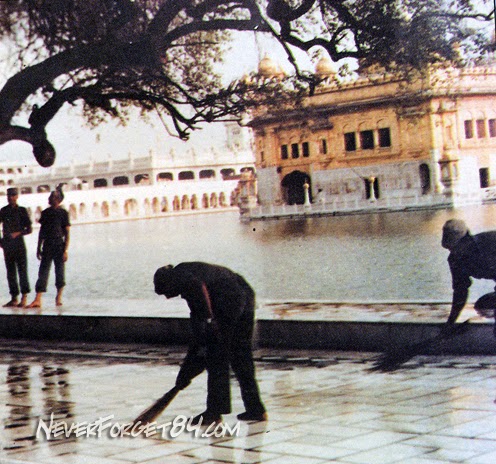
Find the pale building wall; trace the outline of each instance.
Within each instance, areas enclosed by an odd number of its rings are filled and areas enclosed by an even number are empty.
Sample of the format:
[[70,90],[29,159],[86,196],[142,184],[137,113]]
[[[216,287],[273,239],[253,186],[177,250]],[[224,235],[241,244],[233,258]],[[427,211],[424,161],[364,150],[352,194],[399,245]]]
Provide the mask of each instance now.
[[[149,218],[181,213],[211,212],[234,206],[231,202],[232,195],[238,184],[238,180],[228,180],[224,181],[198,182],[171,182],[166,185],[148,186],[119,187],[106,189],[76,190],[67,190],[62,206],[69,211],[72,224]],[[35,193],[19,196],[19,204],[27,208],[32,221],[36,226],[42,210],[48,207],[48,193]]]
[[[331,82],[305,101],[304,108],[285,112],[265,114],[259,110],[253,122],[257,168],[271,168],[270,175],[259,173],[259,201],[264,204],[280,200],[268,183],[273,182],[279,186],[284,177],[294,171],[310,174],[313,194],[322,188],[326,190],[326,197],[337,195],[363,199],[365,188],[363,178],[374,177],[378,179],[381,194],[396,197],[419,195],[475,194],[481,187],[481,175],[487,176],[490,185],[496,185],[496,68],[470,68],[465,70],[435,71],[423,82],[415,82],[409,86],[395,80],[379,79],[373,84],[362,78],[354,83],[338,86]],[[354,132],[356,141],[355,149],[346,148],[345,136]],[[420,165],[428,166],[430,185],[425,187],[425,180],[420,173]],[[361,134],[373,140],[373,147],[362,147]],[[473,121],[472,137],[467,136],[467,121]],[[293,145],[299,150],[297,158],[292,156]],[[287,159],[282,159],[283,145],[287,151]],[[391,142],[384,144],[384,130]]]
[[421,196],[423,194],[421,186],[419,171],[421,164],[427,164],[432,173],[433,165],[428,163],[415,162],[397,163],[393,163],[386,165],[378,166],[368,166],[352,169],[346,168],[331,170],[322,170],[314,172],[312,177],[312,181],[315,191],[322,189],[325,194],[325,202],[331,202],[339,197],[344,195],[348,198],[361,200],[366,198],[366,188],[365,179],[376,178],[378,179],[380,198],[386,195],[395,197],[410,196]]
[[479,173],[478,169],[479,167],[479,162],[477,158],[470,156],[471,157],[466,156],[459,160],[458,165],[459,177],[457,181],[457,184],[462,186],[462,190],[465,192],[472,193],[481,192]]
[[282,204],[282,194],[280,186],[279,174],[277,172],[277,168],[273,167],[268,168],[261,168],[257,170],[257,189],[259,201],[260,204]]

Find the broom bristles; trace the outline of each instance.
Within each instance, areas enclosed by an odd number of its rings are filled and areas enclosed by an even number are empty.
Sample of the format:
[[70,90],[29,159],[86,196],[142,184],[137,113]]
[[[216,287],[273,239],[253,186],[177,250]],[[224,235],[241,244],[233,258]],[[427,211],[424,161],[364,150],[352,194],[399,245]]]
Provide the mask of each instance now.
[[469,329],[469,319],[462,323],[457,324],[453,327],[452,331],[445,334],[442,333],[431,338],[414,344],[396,348],[395,350],[383,353],[373,360],[373,366],[367,370],[371,371],[391,372],[399,368],[414,357],[427,351],[435,352],[442,348],[445,341],[449,339],[464,333]]
[[181,389],[175,386],[161,397],[154,403],[148,408],[141,413],[133,422],[133,424],[142,423],[140,424],[145,424],[153,422],[166,408],[175,397]]

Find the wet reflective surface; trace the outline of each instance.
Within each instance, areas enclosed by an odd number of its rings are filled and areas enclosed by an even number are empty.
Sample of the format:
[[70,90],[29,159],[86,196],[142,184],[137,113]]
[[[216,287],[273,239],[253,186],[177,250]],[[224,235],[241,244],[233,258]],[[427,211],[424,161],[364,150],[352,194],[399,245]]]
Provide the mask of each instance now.
[[19,362],[13,361],[7,365],[1,366],[6,368],[5,377],[5,383],[7,387],[7,397],[5,401],[3,422],[6,438],[11,440],[3,445],[5,450],[17,450],[26,448],[36,442],[35,432],[38,418],[49,418],[52,413],[55,417],[62,420],[69,420],[73,415],[70,393],[69,371],[64,366],[58,365],[32,363],[20,360]]
[[[79,226],[73,227],[67,272],[66,299],[78,300],[97,299],[154,299],[152,280],[156,269],[164,264],[193,260],[201,260],[225,265],[243,274],[253,286],[261,299],[281,300],[294,299],[344,301],[449,300],[451,288],[450,276],[446,260],[448,252],[440,247],[441,228],[446,220],[455,217],[465,219],[474,233],[495,228],[496,204],[459,210],[445,210],[426,212],[393,213],[287,220],[257,221],[242,225],[236,212]],[[39,263],[35,257],[37,230],[27,239],[31,285],[34,288]],[[4,266],[0,266],[0,293],[8,295]],[[478,281],[473,286],[473,295],[491,287],[490,283]],[[54,275],[50,276],[48,296],[51,302],[54,293]]]
[[[256,352],[260,388],[269,413],[269,422],[242,425],[237,436],[197,437],[185,432],[176,437],[92,438],[74,436],[48,441],[35,437],[39,419],[49,420],[51,413],[59,421],[67,424],[93,421],[113,414],[116,422],[125,423],[133,418],[173,385],[184,350],[178,348],[96,345],[92,347],[51,343],[25,344],[0,342],[0,442],[0,463],[93,463],[98,464],[139,463],[188,463],[215,462],[242,463],[269,462],[273,464],[334,462],[368,464],[398,462],[406,464],[460,462],[476,464],[493,463],[496,456],[496,357],[418,357],[406,364],[402,370],[388,374],[367,372],[372,363],[368,354],[316,352]],[[186,390],[180,393],[158,420],[162,425],[180,415],[195,415],[204,409],[206,376],[202,375]],[[224,417],[225,422],[235,427],[235,414],[243,410],[237,386],[233,379],[233,413]],[[86,350],[86,357],[75,356],[76,352]],[[35,348],[40,352],[35,355],[26,352]]]

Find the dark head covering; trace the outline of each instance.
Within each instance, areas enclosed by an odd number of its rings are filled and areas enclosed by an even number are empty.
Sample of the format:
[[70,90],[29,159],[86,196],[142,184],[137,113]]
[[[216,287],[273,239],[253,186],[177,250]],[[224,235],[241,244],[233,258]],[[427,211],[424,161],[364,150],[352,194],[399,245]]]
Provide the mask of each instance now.
[[19,193],[17,188],[8,188],[7,191],[7,195],[10,196],[17,196],[18,194]]
[[463,220],[455,219],[451,219],[446,222],[443,227],[442,246],[447,249],[451,249],[464,237],[470,233],[470,232],[466,224]]
[[179,294],[177,290],[177,281],[173,265],[168,265],[158,269],[155,273],[154,280],[155,292],[160,295],[172,296],[173,295],[175,296]]

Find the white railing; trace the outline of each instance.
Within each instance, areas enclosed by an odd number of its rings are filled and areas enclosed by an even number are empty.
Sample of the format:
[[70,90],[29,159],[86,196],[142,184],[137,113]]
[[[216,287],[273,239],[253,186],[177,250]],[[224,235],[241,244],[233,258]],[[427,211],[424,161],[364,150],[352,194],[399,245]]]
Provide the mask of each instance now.
[[264,205],[251,208],[246,216],[251,219],[275,217],[294,216],[346,214],[360,212],[392,211],[408,209],[417,209],[447,207],[454,204],[458,205],[467,204],[480,204],[481,199],[479,194],[475,193],[461,196],[455,198],[445,197],[441,195],[413,195],[398,197],[383,198],[375,200],[355,199],[339,199],[322,203],[314,203],[306,205]]

